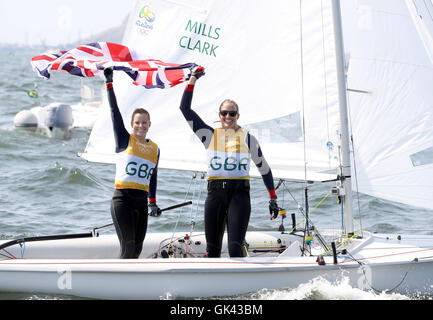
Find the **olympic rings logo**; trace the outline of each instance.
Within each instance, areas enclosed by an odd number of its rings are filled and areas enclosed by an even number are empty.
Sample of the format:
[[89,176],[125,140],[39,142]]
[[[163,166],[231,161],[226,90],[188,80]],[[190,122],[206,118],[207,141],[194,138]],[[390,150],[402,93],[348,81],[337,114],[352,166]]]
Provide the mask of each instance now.
[[153,22],[155,20],[155,16],[154,12],[150,10],[149,6],[145,5],[140,11],[139,13],[139,17],[141,18],[145,18],[147,22]]

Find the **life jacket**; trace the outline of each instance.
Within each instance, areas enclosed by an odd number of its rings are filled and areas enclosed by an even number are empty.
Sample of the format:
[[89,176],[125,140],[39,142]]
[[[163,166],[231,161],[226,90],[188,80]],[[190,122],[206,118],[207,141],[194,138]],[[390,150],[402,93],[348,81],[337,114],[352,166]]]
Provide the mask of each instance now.
[[249,180],[249,175],[251,156],[246,139],[247,139],[248,131],[242,128],[236,130],[227,130],[220,128],[215,129],[210,143],[207,149],[208,173],[207,171],[208,180],[221,179],[242,179]]
[[128,147],[123,151],[117,154],[116,165],[115,188],[118,189],[135,189],[149,191],[149,183],[153,172],[158,162],[158,147],[155,143],[148,139],[146,143],[142,143],[138,138],[131,134],[130,137]]

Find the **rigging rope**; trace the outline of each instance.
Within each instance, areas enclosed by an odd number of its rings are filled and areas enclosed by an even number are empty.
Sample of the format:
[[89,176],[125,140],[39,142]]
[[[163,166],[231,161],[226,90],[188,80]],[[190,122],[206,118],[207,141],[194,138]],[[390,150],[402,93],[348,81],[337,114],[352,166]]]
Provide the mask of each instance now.
[[[329,110],[328,109],[329,105],[328,98],[328,89],[327,74],[326,70],[327,68],[325,50],[325,30],[324,15],[323,0],[321,2],[321,11],[322,33],[322,37],[323,63],[324,82],[325,94],[324,96],[325,102],[326,113],[327,143],[331,140],[330,137],[329,114]],[[333,169],[331,167],[332,149],[328,147],[328,163],[329,169]]]
[[391,289],[380,290],[374,287],[373,286],[366,273],[366,266],[369,267],[369,265],[360,261],[353,256],[353,255],[348,252],[347,251],[348,256],[360,265],[362,271],[366,282],[371,289],[377,293],[381,293],[384,292],[388,293],[393,291],[397,289],[405,280],[409,272],[412,268],[414,264],[414,262],[417,262],[417,259],[412,260],[410,265],[408,269],[403,276],[400,282],[398,283]]
[[[288,231],[288,234],[281,239],[283,240],[290,234],[294,232],[297,228],[301,224],[308,219],[311,226],[314,226],[314,224],[310,217],[305,215],[304,211],[302,207],[288,188],[286,184],[286,181],[281,179],[278,186],[283,185],[283,196],[285,191],[287,191],[293,200],[296,204],[299,212],[303,215],[303,219]],[[352,220],[360,227],[360,230],[352,235],[347,235],[345,234],[341,236],[348,238],[343,241],[337,244],[337,248],[341,246],[352,239],[362,236],[362,225],[355,219]],[[314,227],[315,233],[319,239],[322,246],[325,250],[321,255],[329,254],[332,250],[326,244],[321,237],[320,233],[316,227]],[[316,210],[331,194],[331,192],[329,192],[310,210],[310,214]]]
[[5,258],[12,259],[16,259],[16,257],[11,253],[5,249],[2,249],[2,251],[3,251],[7,254],[0,253],[0,256],[7,257]]
[[[190,236],[192,235],[196,223],[195,221],[197,217],[199,210],[199,206],[201,198],[202,193],[204,188],[203,185],[205,184],[206,180],[203,178],[205,178],[205,174],[203,171],[201,174],[201,179],[199,183],[196,184],[198,185],[197,188],[198,188],[197,195],[197,199],[195,209],[195,213],[193,216],[193,207],[192,205],[190,215],[191,223],[191,227]],[[194,199],[194,195],[192,198]]]
[[[176,232],[181,216],[182,216],[183,208],[179,211],[178,215],[173,231],[171,238],[171,241],[173,241],[174,235]],[[196,177],[196,173],[194,172],[190,181],[190,183],[187,191],[185,195],[184,202],[188,200],[187,199],[191,189],[191,187]]]

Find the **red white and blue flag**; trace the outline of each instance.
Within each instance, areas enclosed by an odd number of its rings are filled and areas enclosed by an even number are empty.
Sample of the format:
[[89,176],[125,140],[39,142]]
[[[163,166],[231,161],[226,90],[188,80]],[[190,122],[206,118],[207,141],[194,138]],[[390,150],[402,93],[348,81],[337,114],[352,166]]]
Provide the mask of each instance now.
[[33,69],[41,77],[48,79],[50,78],[50,72],[53,70],[83,77],[93,77],[108,67],[126,72],[132,79],[134,84],[143,86],[147,88],[167,88],[172,87],[189,79],[191,73],[201,67],[193,63],[182,64],[166,63],[162,61],[153,59],[143,59],[140,55],[129,48],[120,44],[105,42],[97,42],[76,47],[68,51],[49,51],[40,55],[33,57],[31,61]]

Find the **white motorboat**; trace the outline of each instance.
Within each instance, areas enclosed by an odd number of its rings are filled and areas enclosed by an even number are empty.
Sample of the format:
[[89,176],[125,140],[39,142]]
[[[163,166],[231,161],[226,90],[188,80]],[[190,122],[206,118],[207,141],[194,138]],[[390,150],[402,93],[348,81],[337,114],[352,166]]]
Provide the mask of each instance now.
[[23,110],[17,113],[14,118],[14,126],[18,128],[39,131],[51,136],[63,138],[69,137],[69,131],[72,127],[73,121],[72,109],[70,105],[59,103],[52,103],[46,106],[40,106],[34,107],[28,110]]
[[[204,236],[196,232],[170,234],[147,232],[142,256],[135,260],[116,260],[118,246],[115,235],[73,239],[18,242],[0,251],[0,290],[60,293],[96,298],[155,299],[167,297],[204,297],[240,294],[266,288],[294,287],[319,276],[334,281],[348,276],[351,285],[367,290],[431,295],[433,286],[433,235],[383,235],[355,229],[352,190],[417,207],[433,210],[433,126],[433,92],[429,86],[433,79],[433,24],[431,3],[405,0],[345,0],[340,14],[340,1],[274,1],[266,4],[265,13],[261,1],[198,0],[186,1],[135,1],[122,44],[163,60],[195,61],[206,68],[206,76],[198,81],[194,95],[194,109],[208,123],[214,122],[219,102],[233,96],[240,106],[241,125],[255,133],[275,177],[285,180],[305,181],[305,200],[294,203],[305,222],[303,228],[294,224],[291,231],[251,231],[247,233],[248,257],[206,259]],[[181,170],[206,171],[205,152],[177,109],[182,92],[180,86],[165,91],[145,89],[131,85],[130,77],[115,74],[115,90],[122,114],[126,120],[137,106],[145,106],[152,116],[150,135],[161,149],[160,167]],[[339,200],[338,207],[343,214],[342,230],[327,232],[314,225],[309,217],[308,182],[336,181],[332,193]],[[113,163],[114,142],[109,111],[107,107],[97,119],[82,158],[92,161]]]
[[82,84],[81,93],[81,102],[74,104],[70,104],[54,102],[44,106],[37,106],[30,109],[22,110],[15,115],[14,120],[14,126],[18,128],[34,130],[41,132],[51,137],[69,138],[70,130],[74,128],[92,129],[98,115],[100,109],[101,101],[94,100],[93,90],[88,86]]

